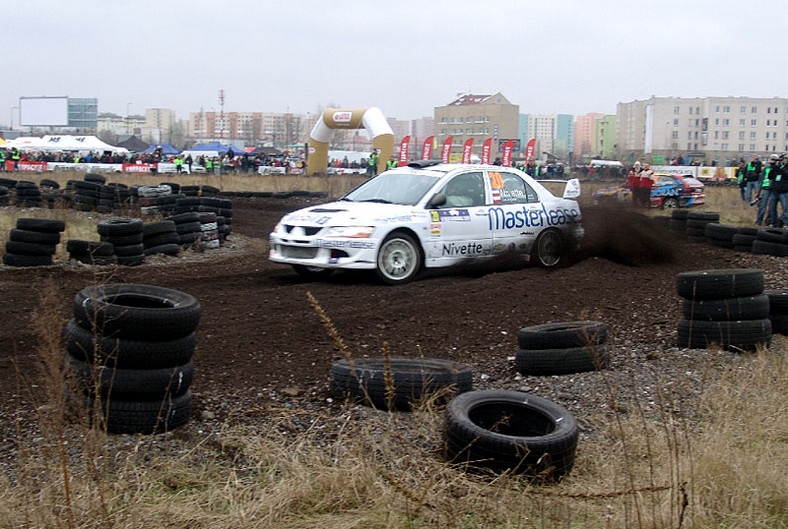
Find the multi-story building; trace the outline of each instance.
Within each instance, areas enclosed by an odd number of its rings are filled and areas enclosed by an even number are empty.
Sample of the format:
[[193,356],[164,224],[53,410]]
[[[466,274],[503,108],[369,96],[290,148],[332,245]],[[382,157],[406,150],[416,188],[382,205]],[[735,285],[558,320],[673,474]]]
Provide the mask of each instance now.
[[151,143],[171,143],[176,123],[176,118],[175,111],[169,109],[157,108],[150,108],[145,110],[145,124],[142,130],[141,139],[146,142]]
[[574,145],[573,152],[576,159],[582,161],[592,156],[597,156],[599,152],[595,146],[596,142],[595,134],[596,126],[596,121],[603,118],[605,114],[599,113],[590,113],[576,117],[574,128]]
[[594,141],[592,155],[597,158],[611,160],[616,158],[616,129],[617,117],[614,115],[607,115],[595,120],[594,126]]
[[742,157],[746,159],[752,154],[764,155],[788,151],[788,98],[713,97],[693,98],[663,97],[652,97],[646,100],[617,104],[617,140],[619,157],[630,160],[641,156],[654,159],[670,159],[680,156],[689,160],[726,165]]
[[68,109],[68,128],[74,129],[78,132],[95,132],[97,129],[98,107],[98,98],[70,98],[69,96],[67,105]]
[[488,138],[493,139],[492,153],[500,153],[503,144],[510,139],[518,139],[518,124],[519,106],[511,103],[500,92],[492,95],[459,94],[457,98],[447,105],[434,108],[435,135],[436,141],[439,146],[449,137],[453,137],[451,161],[457,161],[461,155],[463,145],[470,138],[474,138],[473,153],[480,154],[483,142]]
[[526,126],[527,138],[536,138],[535,158],[540,158],[544,155],[564,160],[573,151],[574,141],[574,125],[573,116],[564,114],[542,115],[528,114],[522,116],[522,124]]
[[113,113],[100,113],[97,118],[97,124],[96,131],[99,138],[110,143],[116,143],[119,137],[125,137],[133,135],[141,138],[143,129],[146,127],[146,120],[144,116],[138,115],[132,115],[123,117]]
[[243,143],[248,146],[258,145],[267,146],[283,149],[305,142],[311,125],[305,115],[293,113],[239,112],[217,112],[213,110],[190,113],[186,133],[190,139],[197,142],[212,141],[224,141],[232,143]]

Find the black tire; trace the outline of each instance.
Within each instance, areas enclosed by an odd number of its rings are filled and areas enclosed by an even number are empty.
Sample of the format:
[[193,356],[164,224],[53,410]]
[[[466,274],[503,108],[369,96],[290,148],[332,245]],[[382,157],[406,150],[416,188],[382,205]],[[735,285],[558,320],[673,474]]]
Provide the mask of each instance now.
[[199,216],[197,212],[188,212],[184,213],[180,213],[172,216],[167,219],[172,221],[179,225],[186,223],[199,223]]
[[83,178],[84,181],[93,183],[102,184],[106,184],[106,177],[100,174],[96,173],[86,173]]
[[711,239],[716,239],[728,241],[732,241],[732,237],[738,233],[738,226],[725,225],[717,223],[710,223],[705,226],[705,236]]
[[671,230],[684,232],[686,229],[686,219],[681,219],[671,218],[668,222],[668,226]]
[[738,234],[745,235],[756,236],[759,229],[755,227],[751,227],[747,226],[748,227],[739,227],[738,230]]
[[771,313],[781,314],[788,313],[788,290],[767,290],[763,293],[768,296],[769,300],[770,308]]
[[607,328],[604,323],[593,321],[575,321],[571,322],[558,322],[542,324],[521,328],[517,334],[518,346],[522,349],[557,349],[601,344],[605,342],[607,337]]
[[144,255],[144,245],[140,243],[140,244],[125,245],[113,244],[114,248],[114,252],[116,256],[121,257],[135,256],[140,255]]
[[771,320],[765,318],[756,320],[722,321],[680,320],[677,327],[678,335],[678,346],[686,348],[705,348],[709,346],[716,345],[728,350],[737,351],[752,351],[761,346],[769,345],[772,334]]
[[779,334],[783,335],[788,336],[788,313],[774,313],[776,314],[771,314],[769,318],[772,325],[772,330],[773,334]]
[[145,256],[144,253],[140,253],[140,254],[124,256],[117,256],[117,264],[123,266],[137,266],[143,264],[145,260]]
[[686,222],[687,229],[690,230],[690,229],[701,230],[705,236],[705,229],[707,225],[711,223],[711,221],[696,219],[688,218]]
[[143,244],[146,249],[150,248],[164,245],[173,244],[177,245],[179,241],[179,234],[175,231],[171,232],[162,233],[152,236],[143,238]]
[[41,188],[54,189],[60,189],[60,187],[59,183],[53,180],[49,179],[44,179],[40,180],[39,185]]
[[679,273],[677,277],[677,291],[680,296],[686,299],[717,299],[750,296],[761,294],[764,288],[764,271],[755,269],[714,269]]
[[38,256],[22,255],[9,253],[5,253],[3,257],[3,263],[9,266],[18,267],[47,266],[52,264],[52,256],[47,255],[45,256]]
[[736,233],[731,239],[735,246],[746,246],[751,249],[753,243],[756,239],[756,235],[751,235],[740,233]]
[[178,255],[180,252],[179,239],[176,233],[174,243],[170,243],[149,247],[144,250],[144,255],[149,256],[159,254],[174,256]]
[[674,209],[679,207],[679,203],[677,198],[673,197],[667,197],[662,201],[661,205],[661,209]]
[[69,239],[66,243],[66,249],[69,254],[88,255],[96,257],[106,257],[114,255],[114,245],[111,243],[105,242]]
[[136,218],[115,218],[117,219],[101,220],[97,225],[97,230],[100,235],[106,237],[122,237],[134,235],[142,233],[143,227],[143,223],[142,219]]
[[51,256],[55,254],[56,250],[56,246],[52,245],[34,243],[11,241],[7,241],[5,247],[6,254],[7,253],[30,256]]
[[769,255],[779,257],[788,257],[788,244],[769,242],[763,240],[757,239],[753,242],[752,249],[752,254]]
[[535,241],[531,251],[531,261],[543,268],[553,268],[560,264],[565,251],[565,246],[563,236],[560,231],[553,229],[546,229],[540,234]]
[[53,219],[21,218],[18,218],[16,224],[17,229],[50,233],[59,233],[65,231],[65,221]]
[[752,296],[705,300],[684,300],[682,304],[683,317],[688,320],[722,321],[739,320],[753,320],[767,318],[769,314],[769,297],[765,294]]
[[130,235],[120,236],[100,236],[101,241],[111,243],[117,247],[119,246],[142,245],[143,243],[143,235],[141,231],[139,233]]
[[73,318],[65,325],[64,338],[67,352],[79,360],[92,364],[98,364],[126,369],[142,369],[161,368],[184,364],[191,360],[194,354],[196,339],[194,332],[179,338],[168,340],[144,341],[140,340],[109,338],[98,335],[82,327]]
[[55,245],[59,244],[62,235],[58,232],[53,233],[47,232],[42,232],[18,229],[12,228],[9,232],[9,239],[13,241],[40,244]]
[[495,472],[508,471],[528,475],[540,481],[555,481],[567,474],[573,467],[579,434],[577,421],[565,408],[546,399],[516,391],[486,390],[463,393],[452,400],[446,409],[444,431],[446,459],[452,463],[467,465],[472,469],[488,469]]
[[720,218],[720,214],[717,212],[690,211],[689,211],[687,215],[688,222],[691,220],[698,220],[708,222],[718,222]]
[[176,224],[176,230],[178,235],[182,235],[188,233],[194,233],[203,231],[202,230],[201,224],[198,220],[194,222],[185,222]]
[[673,219],[686,220],[688,217],[690,212],[689,210],[681,209],[676,209],[678,210],[673,210],[671,213],[671,218]]
[[517,371],[524,375],[541,376],[563,375],[607,369],[610,364],[610,355],[605,345],[575,347],[552,349],[521,349],[516,352],[515,364]]
[[776,228],[766,228],[758,230],[756,237],[757,240],[772,243],[781,244],[784,239],[784,234],[783,230]]
[[175,223],[170,220],[165,220],[163,221],[158,221],[144,224],[143,231],[144,240],[165,233],[177,233]]
[[390,285],[404,284],[414,280],[421,270],[423,265],[423,258],[422,249],[413,237],[403,232],[395,231],[386,236],[379,248],[375,271],[378,278],[384,283]]
[[105,336],[126,339],[141,339],[148,340],[175,339],[192,333],[198,325],[202,309],[196,298],[184,292],[157,286],[134,284],[109,284],[84,288],[76,294],[74,302],[74,317],[77,324],[88,330],[98,329]]
[[[393,388],[392,403],[394,409],[407,410],[425,396],[436,395],[445,401],[452,395],[472,390],[472,367],[444,359],[393,356],[388,359]],[[345,359],[333,363],[330,372],[331,379],[330,386],[332,395],[339,399],[349,398],[363,400],[365,404],[384,410],[388,409],[386,374],[386,364],[383,357],[355,359],[352,365]]]
[[[295,272],[301,277],[308,280],[319,280],[324,279],[333,274],[334,270],[335,269],[329,268],[312,267],[303,265],[292,265]],[[201,233],[199,239],[203,239]]]
[[76,380],[85,393],[94,393],[106,397],[124,400],[146,400],[157,399],[180,394],[188,389],[192,382],[194,374],[194,362],[189,361],[183,365],[160,368],[134,369],[125,369],[84,362],[68,354],[66,354],[66,363],[68,374]]
[[221,190],[213,186],[207,185],[202,185],[200,188],[200,194],[204,196],[205,195],[215,195],[220,194]]

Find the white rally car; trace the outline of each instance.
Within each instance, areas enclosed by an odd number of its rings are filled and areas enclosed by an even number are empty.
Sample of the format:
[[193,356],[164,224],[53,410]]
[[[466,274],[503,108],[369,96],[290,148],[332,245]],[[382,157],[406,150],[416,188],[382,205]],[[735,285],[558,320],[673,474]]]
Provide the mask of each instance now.
[[545,267],[557,266],[564,252],[582,237],[581,212],[576,199],[580,193],[579,181],[567,181],[562,199],[556,197],[540,183],[521,171],[508,167],[471,164],[443,164],[433,161],[420,161],[384,172],[365,182],[335,202],[304,208],[285,215],[270,234],[270,261],[292,265],[297,273],[309,277],[325,275],[336,269],[373,269],[385,284],[399,284],[409,282],[424,268],[446,267],[476,259],[490,258],[508,252],[518,252],[526,259]]

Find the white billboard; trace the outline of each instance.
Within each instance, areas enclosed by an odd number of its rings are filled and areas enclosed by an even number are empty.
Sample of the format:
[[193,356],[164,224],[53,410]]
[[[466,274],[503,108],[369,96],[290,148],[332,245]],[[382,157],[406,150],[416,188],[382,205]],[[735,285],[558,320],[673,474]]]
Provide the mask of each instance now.
[[68,126],[68,96],[55,96],[53,97],[20,97],[20,125],[33,127],[40,126]]

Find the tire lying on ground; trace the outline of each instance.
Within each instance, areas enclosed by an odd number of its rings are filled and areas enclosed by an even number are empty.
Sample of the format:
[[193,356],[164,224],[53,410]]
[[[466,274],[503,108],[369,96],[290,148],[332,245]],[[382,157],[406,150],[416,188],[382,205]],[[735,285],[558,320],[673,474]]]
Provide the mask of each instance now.
[[772,332],[788,336],[788,290],[767,290],[765,293],[769,299],[770,309],[769,318],[772,324]]
[[[392,356],[387,361],[384,357],[363,358],[355,359],[350,363],[346,358],[333,363],[330,372],[330,387],[332,395],[339,399],[349,398],[363,400],[365,404],[384,410],[389,409],[389,397],[391,397],[392,409],[408,410],[422,398],[434,396],[445,399],[455,394],[472,390],[472,368],[467,365],[443,359],[416,357]],[[390,383],[386,380],[387,368],[391,376]],[[389,385],[393,390],[393,394],[389,394]]]
[[607,336],[607,328],[604,323],[593,321],[576,321],[572,322],[556,322],[524,327],[517,332],[518,349],[515,356],[515,365],[520,374],[541,376],[550,375],[559,375],[593,371],[608,368],[610,363],[610,356],[605,343]]
[[763,270],[747,269],[714,269],[679,273],[677,277],[677,291],[680,296],[686,299],[717,299],[757,295],[761,294],[764,288],[764,274]]
[[682,303],[682,310],[684,318],[690,320],[722,321],[729,320],[751,320],[767,318],[769,314],[769,297],[765,294],[751,296],[704,300],[697,300],[685,299]]
[[558,480],[569,472],[573,467],[579,434],[576,420],[565,408],[544,398],[516,391],[485,390],[466,392],[454,398],[446,408],[444,430],[445,458],[452,463],[464,465],[473,470],[487,469],[495,472],[510,471],[546,481]]
[[690,348],[704,348],[715,345],[734,351],[753,351],[759,347],[765,347],[771,342],[772,328],[769,318],[754,320],[724,321],[680,320],[677,327],[678,341],[679,347]]

